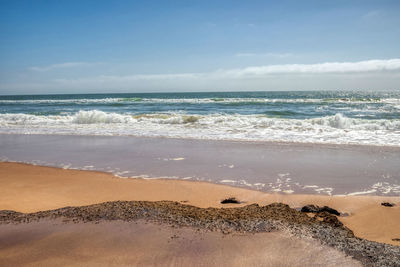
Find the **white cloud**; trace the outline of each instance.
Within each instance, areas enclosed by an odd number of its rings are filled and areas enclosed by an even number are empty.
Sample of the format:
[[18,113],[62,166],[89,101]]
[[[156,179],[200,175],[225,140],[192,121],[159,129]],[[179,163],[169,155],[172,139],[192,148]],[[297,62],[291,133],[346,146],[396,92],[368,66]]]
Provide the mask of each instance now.
[[257,66],[233,69],[224,69],[207,72],[202,72],[147,74],[82,76],[73,78],[58,76],[58,78],[39,78],[35,76],[35,80],[28,79],[5,83],[0,81],[0,93],[14,94],[18,92],[25,93],[34,92],[51,93],[70,92],[81,92],[83,89],[88,92],[109,92],[116,91],[120,92],[161,91],[191,91],[246,90],[331,90],[342,89],[395,90],[399,89],[400,79],[400,58],[382,60],[372,60],[353,62],[330,62],[314,64],[289,64]]
[[103,75],[90,78],[86,78],[74,80],[59,79],[58,81],[66,82],[71,81],[79,82],[80,81],[88,82],[92,81],[103,82],[112,82],[119,81],[123,82],[134,81],[154,81],[171,80],[204,79],[229,79],[254,78],[267,77],[272,75],[287,74],[295,75],[308,74],[340,74],[363,73],[400,70],[400,59],[389,59],[387,60],[371,60],[355,62],[332,62],[313,64],[287,64],[277,65],[259,66],[225,70],[223,69],[212,72],[198,73],[155,74],[140,74],[120,76],[111,76]]
[[80,62],[67,62],[63,63],[55,64],[44,66],[35,66],[28,68],[33,71],[38,71],[42,72],[49,71],[56,69],[69,68],[84,66],[88,66],[95,65],[98,63]]
[[160,91],[165,90],[173,91],[178,90],[215,90],[219,88],[236,90],[246,88],[250,90],[283,90],[336,89],[341,88],[354,89],[367,88],[396,89],[400,78],[400,59],[390,59],[386,60],[373,60],[354,62],[333,62],[314,64],[291,64],[250,67],[238,69],[218,70],[212,72],[194,73],[156,74],[108,75],[104,75],[71,79],[54,79],[48,82],[49,87],[64,88],[85,88],[115,90],[129,89],[154,90]]
[[313,64],[290,64],[249,67],[240,69],[222,70],[215,72],[226,77],[236,78],[253,76],[263,76],[277,74],[322,74],[337,73],[342,74],[349,73],[374,72],[400,70],[400,59],[390,59],[386,60],[371,60],[355,62],[332,62]]
[[[56,81],[89,81],[93,80],[100,81],[133,81],[168,80],[197,79],[212,78],[212,79],[225,78],[239,78],[266,77],[270,75],[289,74],[293,75],[308,74],[336,74],[361,73],[391,71],[400,70],[400,59],[388,59],[384,60],[370,60],[354,62],[331,62],[312,64],[287,64],[275,65],[255,66],[243,68],[231,69],[222,69],[211,72],[195,73],[150,74],[114,75],[102,75],[93,77],[73,79],[56,79]],[[96,63],[74,62],[68,63],[56,64],[45,67],[33,67],[37,71],[45,71],[60,68],[69,68],[78,66],[91,65]]]

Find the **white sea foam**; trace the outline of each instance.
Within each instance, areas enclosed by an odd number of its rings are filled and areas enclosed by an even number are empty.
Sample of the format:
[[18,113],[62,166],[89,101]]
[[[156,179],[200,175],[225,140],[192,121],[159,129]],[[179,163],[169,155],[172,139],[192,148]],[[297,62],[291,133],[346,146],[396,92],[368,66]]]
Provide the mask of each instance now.
[[190,103],[196,104],[205,103],[348,103],[357,104],[366,103],[364,104],[373,103],[383,103],[396,105],[400,104],[400,99],[396,98],[345,98],[280,98],[232,98],[228,97],[226,98],[114,98],[84,99],[42,99],[8,100],[0,99],[0,104],[109,104],[118,103],[122,104],[137,103]]
[[387,182],[379,182],[377,183],[376,183],[371,186],[371,190],[376,190],[380,193],[386,195],[392,193],[400,193],[400,185],[396,184],[392,184]]
[[282,192],[287,194],[291,194],[295,192],[292,190],[283,190]]
[[310,119],[297,119],[271,118],[261,115],[218,114],[200,115],[190,115],[182,113],[163,113],[138,115],[111,113],[95,110],[82,111],[69,115],[50,115],[46,116],[25,114],[0,114],[0,133],[45,134],[111,135],[155,136],[203,139],[213,139],[263,141],[301,142],[314,143],[351,144],[385,145],[400,146],[400,119],[394,120],[372,120],[349,118],[339,113],[335,115]]
[[219,182],[224,183],[234,183],[238,182],[234,180],[230,180],[224,179],[226,180],[222,180]]
[[347,195],[351,196],[360,195],[365,195],[374,193],[378,190],[374,189],[370,189],[372,190],[368,190],[357,192],[355,192],[347,194]]
[[158,160],[169,161],[181,161],[186,159],[182,157],[178,157],[176,158],[157,158]]
[[132,119],[131,117],[122,115],[115,113],[108,113],[101,111],[95,110],[92,110],[88,111],[80,111],[76,114],[73,116],[72,123],[83,124],[108,123],[129,123]]
[[314,188],[318,188],[318,186],[316,185],[306,185],[302,187],[304,188],[302,189]]
[[121,98],[103,98],[99,99],[41,99],[9,100],[0,99],[0,104],[63,104],[61,103],[68,104],[81,104],[102,103],[111,103],[121,101]]

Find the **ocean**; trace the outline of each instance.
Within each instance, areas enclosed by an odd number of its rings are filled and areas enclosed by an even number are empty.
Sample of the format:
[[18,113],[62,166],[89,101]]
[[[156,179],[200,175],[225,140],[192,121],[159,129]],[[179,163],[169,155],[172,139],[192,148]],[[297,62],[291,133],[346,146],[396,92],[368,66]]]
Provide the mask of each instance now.
[[85,94],[18,96],[0,96],[0,161],[11,161],[70,169],[93,170],[109,172],[121,177],[166,178],[213,182],[270,192],[339,195],[375,195],[396,196],[400,194],[400,92],[241,92],[223,93]]
[[84,94],[0,96],[0,133],[7,134],[87,135],[115,136],[166,137],[192,139],[253,141],[290,142],[328,144],[345,144],[387,146],[400,146],[400,92],[322,91],[294,92],[224,92],[202,93],[155,93],[121,94]]

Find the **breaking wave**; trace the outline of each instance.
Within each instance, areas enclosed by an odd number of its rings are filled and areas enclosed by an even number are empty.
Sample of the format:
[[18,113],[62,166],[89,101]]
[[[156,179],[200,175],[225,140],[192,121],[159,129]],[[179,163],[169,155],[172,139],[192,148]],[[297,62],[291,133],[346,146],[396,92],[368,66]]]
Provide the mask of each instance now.
[[101,111],[96,110],[93,110],[89,111],[80,111],[73,116],[72,119],[72,123],[83,124],[109,123],[128,123],[131,121],[131,117],[115,113],[108,113]]
[[384,145],[400,146],[400,120],[388,120],[384,119],[372,120],[353,118],[349,118],[339,113],[335,115],[309,119],[270,118],[264,115],[214,114],[186,114],[182,112],[172,113],[154,113],[137,115],[125,113],[115,113],[96,110],[82,110],[73,114],[48,115],[16,114],[0,114],[0,133],[47,134],[115,135],[154,136],[207,139],[243,140],[258,141],[307,142],[316,143]]

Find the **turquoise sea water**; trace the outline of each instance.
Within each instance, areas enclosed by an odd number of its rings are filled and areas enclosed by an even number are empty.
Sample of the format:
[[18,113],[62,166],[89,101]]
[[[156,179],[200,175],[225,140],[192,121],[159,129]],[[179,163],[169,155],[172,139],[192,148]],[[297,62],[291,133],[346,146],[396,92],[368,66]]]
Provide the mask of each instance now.
[[111,135],[157,136],[202,139],[213,139],[320,143],[381,145],[400,146],[400,92],[336,92],[315,91],[311,92],[230,92],[208,93],[157,93],[135,94],[93,94],[0,96],[0,133],[47,134]]

